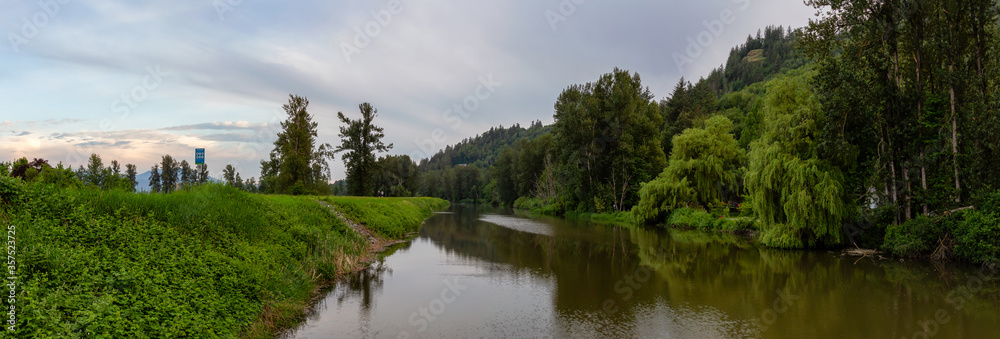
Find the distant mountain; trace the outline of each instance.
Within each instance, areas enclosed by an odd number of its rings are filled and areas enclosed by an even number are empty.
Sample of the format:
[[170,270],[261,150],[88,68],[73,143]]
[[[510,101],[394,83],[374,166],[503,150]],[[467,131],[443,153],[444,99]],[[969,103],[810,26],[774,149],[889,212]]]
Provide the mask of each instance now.
[[[151,175],[151,171],[146,171],[136,176],[136,192],[149,192],[150,188],[149,184]],[[209,175],[209,182],[217,182],[221,183],[225,181],[220,180]]]

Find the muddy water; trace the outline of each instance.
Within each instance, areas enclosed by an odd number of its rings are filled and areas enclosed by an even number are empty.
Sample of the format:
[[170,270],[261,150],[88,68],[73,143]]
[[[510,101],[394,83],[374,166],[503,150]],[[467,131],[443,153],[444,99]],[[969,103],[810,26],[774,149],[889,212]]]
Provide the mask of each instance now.
[[908,260],[846,258],[827,251],[783,251],[762,248],[733,236],[692,231],[666,231],[595,224],[555,218],[527,218],[506,211],[457,206],[426,221],[417,239],[389,250],[378,263],[334,287],[302,326],[287,336],[294,338],[498,337],[519,338],[582,337],[733,338],[1000,338],[1000,275],[978,267]]

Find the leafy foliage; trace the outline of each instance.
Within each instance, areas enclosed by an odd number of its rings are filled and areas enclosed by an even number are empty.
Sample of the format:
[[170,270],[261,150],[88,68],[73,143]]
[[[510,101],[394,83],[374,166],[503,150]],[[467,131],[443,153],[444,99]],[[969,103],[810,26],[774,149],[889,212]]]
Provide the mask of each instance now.
[[[333,157],[332,148],[329,144],[321,144],[316,141],[318,124],[312,120],[312,116],[308,111],[309,102],[307,98],[295,95],[289,95],[288,103],[282,106],[287,116],[286,120],[281,122],[282,130],[278,135],[269,159],[261,161],[261,177],[260,190],[266,193],[287,193],[291,194],[328,193],[329,167],[327,160]],[[237,184],[235,174],[232,183],[237,186],[241,186],[245,183],[241,178]]]
[[662,119],[652,94],[642,84],[639,75],[615,68],[614,72],[603,75],[597,82],[571,86],[562,92],[556,102],[553,129],[556,153],[555,159],[565,186],[571,188],[567,197],[569,207],[576,204],[579,211],[595,211],[596,201],[610,201],[614,211],[628,210],[637,203],[639,185],[651,179],[665,166],[666,160],[658,138]]
[[814,142],[817,136],[817,120],[821,106],[804,78],[785,78],[772,81],[764,104],[765,130],[761,138],[752,143],[749,155],[749,166],[745,182],[753,209],[762,224],[761,241],[766,245],[785,248],[797,248],[838,245],[841,241],[841,226],[851,213],[845,200],[842,175],[838,169],[819,157]]
[[341,144],[331,154],[343,153],[342,157],[347,168],[347,176],[348,194],[356,196],[372,196],[375,189],[375,176],[377,172],[376,153],[389,151],[393,147],[392,143],[386,145],[380,140],[384,137],[383,128],[374,125],[373,121],[378,112],[368,103],[363,103],[358,106],[362,117],[356,120],[349,119],[342,112],[338,112],[338,117],[345,126],[340,127]]
[[[138,194],[123,190],[100,191],[92,187],[62,189],[50,184],[27,182],[0,174],[0,219],[17,227],[19,257],[18,337],[222,337],[271,336],[275,327],[288,327],[300,319],[319,285],[349,270],[366,255],[367,239],[350,230],[330,210],[307,197],[251,195],[228,186],[210,184],[165,194]],[[395,226],[414,230],[431,209],[446,205],[442,200],[423,198],[412,201],[377,199],[381,209],[359,209],[358,220],[382,220],[387,216],[366,214],[395,210],[391,220]]]
[[941,225],[930,218],[922,216],[908,221],[900,225],[889,225],[886,230],[885,241],[883,244],[883,249],[895,255],[900,256],[910,257],[930,254],[936,247],[940,238],[945,232]]
[[654,221],[679,204],[691,201],[696,201],[705,206],[726,198],[724,192],[738,192],[738,174],[746,155],[731,133],[732,121],[718,114],[707,121],[704,128],[692,128],[673,138],[674,147],[668,165],[657,178],[644,184],[640,190],[640,203],[631,210],[638,222],[649,222]]

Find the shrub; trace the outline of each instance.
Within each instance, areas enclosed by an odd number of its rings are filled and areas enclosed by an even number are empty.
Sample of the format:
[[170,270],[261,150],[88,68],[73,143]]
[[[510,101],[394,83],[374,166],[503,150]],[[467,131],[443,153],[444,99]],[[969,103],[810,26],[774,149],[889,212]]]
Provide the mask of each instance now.
[[716,219],[710,214],[705,211],[685,207],[677,209],[671,214],[668,220],[668,224],[675,226],[680,226],[696,228],[700,230],[709,230],[715,228],[716,224]]
[[1000,213],[989,213],[981,211],[974,211],[965,213],[965,219],[959,222],[954,232],[956,242],[954,250],[956,257],[975,262],[995,262],[1000,259]]
[[24,194],[24,185],[21,179],[7,176],[0,176],[0,206],[7,204],[12,204],[21,202]]
[[919,216],[900,225],[889,225],[886,230],[886,234],[882,248],[891,253],[898,256],[916,256],[932,252],[936,247],[940,238],[944,235],[945,230],[940,224],[925,216]]

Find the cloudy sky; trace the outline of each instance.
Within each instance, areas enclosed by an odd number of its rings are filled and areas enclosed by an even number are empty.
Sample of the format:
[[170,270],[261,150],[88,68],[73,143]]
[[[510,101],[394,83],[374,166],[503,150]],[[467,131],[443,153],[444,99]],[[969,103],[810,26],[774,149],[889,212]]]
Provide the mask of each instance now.
[[[147,170],[165,153],[193,163],[194,147],[205,147],[210,171],[216,176],[228,162],[238,168],[244,178],[259,175],[259,160],[266,158],[284,115],[281,108],[291,93],[309,98],[309,110],[319,124],[319,142],[339,144],[337,111],[357,118],[359,103],[371,102],[378,110],[377,124],[383,126],[394,153],[422,159],[444,147],[499,125],[552,123],[552,106],[559,93],[569,85],[593,81],[617,67],[640,73],[644,84],[662,99],[680,78],[697,79],[725,62],[730,49],[767,25],[802,27],[815,12],[798,0],[678,0],[632,1],[589,0],[445,1],[441,0],[305,1],[224,0],[160,1],[5,0],[0,17],[0,28],[7,37],[0,48],[0,161],[38,157],[77,166],[93,153]],[[332,173],[335,179],[344,178],[343,165],[338,159]]]

